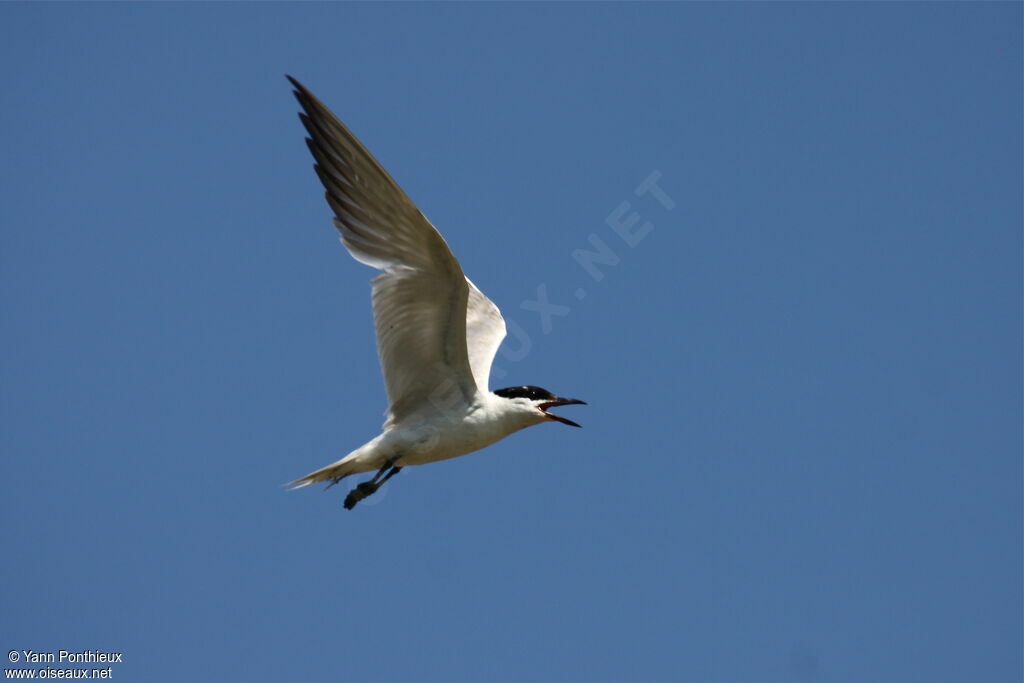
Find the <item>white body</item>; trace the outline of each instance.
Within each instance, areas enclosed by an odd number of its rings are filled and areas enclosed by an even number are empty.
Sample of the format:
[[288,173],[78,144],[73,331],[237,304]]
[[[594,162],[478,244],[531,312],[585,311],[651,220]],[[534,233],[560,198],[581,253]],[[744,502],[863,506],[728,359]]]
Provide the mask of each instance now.
[[465,455],[486,447],[521,429],[543,422],[545,418],[530,406],[498,397],[494,394],[479,392],[470,403],[452,407],[446,411],[421,415],[405,424],[391,424],[379,435],[337,462],[312,473],[295,484],[301,486],[319,481],[333,480],[352,474],[377,471],[388,465],[403,466],[420,465]]
[[301,84],[291,79],[304,112],[300,116],[310,136],[307,140],[344,246],[357,261],[382,271],[372,279],[372,298],[378,353],[390,403],[383,433],[338,461],[291,483],[297,487],[394,466],[418,465],[464,455],[487,446],[520,429],[551,419],[578,427],[566,418],[546,413],[548,407],[582,402],[572,399],[560,399],[537,387],[523,387],[491,393],[487,387],[492,361],[507,329],[498,308],[468,279],[443,238],[353,134]]

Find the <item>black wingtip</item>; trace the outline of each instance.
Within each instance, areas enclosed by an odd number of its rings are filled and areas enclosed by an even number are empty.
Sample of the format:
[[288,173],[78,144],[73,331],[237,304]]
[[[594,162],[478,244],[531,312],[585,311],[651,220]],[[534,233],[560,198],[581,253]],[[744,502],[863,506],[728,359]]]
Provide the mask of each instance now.
[[311,95],[307,89],[296,79],[290,75],[285,74],[286,79],[290,82],[293,87],[293,94],[300,103],[305,109],[306,102],[310,100]]

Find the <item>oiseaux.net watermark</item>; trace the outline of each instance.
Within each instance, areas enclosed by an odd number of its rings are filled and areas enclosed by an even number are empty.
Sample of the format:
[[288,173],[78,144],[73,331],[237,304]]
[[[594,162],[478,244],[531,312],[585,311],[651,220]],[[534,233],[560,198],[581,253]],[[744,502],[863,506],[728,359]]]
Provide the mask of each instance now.
[[[645,215],[634,209],[631,201],[623,200],[605,217],[605,224],[630,249],[634,249],[649,236],[655,227],[654,222],[647,217],[651,207],[644,207]],[[577,248],[572,251],[571,258],[594,283],[601,282],[606,276],[601,267],[613,267],[619,265],[622,259],[621,250],[612,246],[595,231],[586,236],[590,248]],[[567,317],[572,311],[571,305],[551,302],[545,282],[535,287],[536,298],[522,301],[519,308],[538,313],[542,334],[547,335],[553,331],[553,317]],[[650,197],[666,212],[673,210],[677,204],[659,184],[663,174],[656,169],[634,188],[633,194],[640,198]],[[522,361],[532,349],[532,341],[527,331],[513,319],[506,319],[509,334],[517,340],[518,348],[501,347],[500,353],[504,359],[514,362]],[[573,293],[575,300],[582,301],[587,295],[587,289],[578,286]],[[491,373],[499,379],[508,373],[496,366]]]
[[[569,256],[592,283],[600,283],[606,279],[606,269],[616,267],[622,262],[623,254],[638,247],[654,231],[657,214],[671,212],[676,206],[676,202],[661,184],[662,172],[653,169],[633,190],[633,198],[620,201],[605,218],[604,223],[612,235],[592,232],[586,236],[587,248],[575,248]],[[573,309],[567,298],[553,301],[544,282],[535,285],[535,298],[526,298],[520,304],[520,309],[537,313],[541,333],[546,336],[554,330],[554,319],[567,317]],[[534,346],[530,333],[512,317],[505,315],[507,338],[498,353],[507,362],[517,363],[527,358]],[[453,420],[458,420],[464,397],[454,380],[449,379],[439,384],[428,398],[439,414],[450,414]],[[388,489],[384,488],[375,496],[367,499],[363,504],[368,505],[380,504],[386,498]],[[585,287],[577,286],[571,296],[578,302],[582,302],[589,294]],[[491,377],[498,379],[505,377],[509,372],[496,363],[491,370]],[[426,448],[431,440],[440,438],[438,427],[427,428],[432,434],[424,435]],[[634,208],[634,202],[642,203]]]
[[22,666],[15,668],[4,668],[4,679],[112,679],[116,665],[123,662],[123,653],[119,652],[91,650],[74,651],[61,649],[53,651],[13,650],[8,651],[8,662]]

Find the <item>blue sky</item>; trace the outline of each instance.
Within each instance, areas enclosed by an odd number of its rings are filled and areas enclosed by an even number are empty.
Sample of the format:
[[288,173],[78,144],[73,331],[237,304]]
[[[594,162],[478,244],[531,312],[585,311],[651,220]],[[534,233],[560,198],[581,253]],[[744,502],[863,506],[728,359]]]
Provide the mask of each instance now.
[[[5,649],[122,651],[118,680],[771,681],[1018,681],[1021,674],[1022,11],[1020,3],[550,4],[45,4],[0,4],[2,71],[0,465],[5,532],[0,642]],[[300,78],[352,128],[444,234],[466,270],[519,332],[499,354],[496,385],[538,384],[591,405],[564,411],[585,429],[543,424],[466,458],[406,470],[352,513],[340,507],[346,488],[285,492],[280,485],[336,459],[377,433],[386,404],[373,344],[367,270],[337,243],[284,73]],[[597,240],[615,254],[597,282],[572,256]],[[608,224],[635,214],[651,228],[631,247]],[[540,287],[562,314],[544,321],[531,307]],[[672,206],[634,190],[655,172]]]

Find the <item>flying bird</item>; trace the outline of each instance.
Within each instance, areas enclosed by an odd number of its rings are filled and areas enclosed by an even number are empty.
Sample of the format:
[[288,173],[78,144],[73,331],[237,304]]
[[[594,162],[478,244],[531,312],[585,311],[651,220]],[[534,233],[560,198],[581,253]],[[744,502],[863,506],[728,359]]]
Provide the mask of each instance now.
[[586,403],[577,399],[559,397],[537,386],[520,386],[488,391],[488,380],[493,359],[507,329],[498,307],[468,279],[442,236],[348,128],[297,80],[288,76],[303,112],[298,114],[309,136],[306,140],[343,244],[355,260],[382,271],[372,279],[372,301],[378,353],[390,404],[382,433],[341,459],[288,484],[294,488],[327,481],[332,486],[351,474],[375,472],[373,478],[357,485],[345,498],[344,507],[350,510],[406,466],[430,463],[472,453],[526,427],[550,421],[576,427],[581,425],[549,411],[553,407]]

